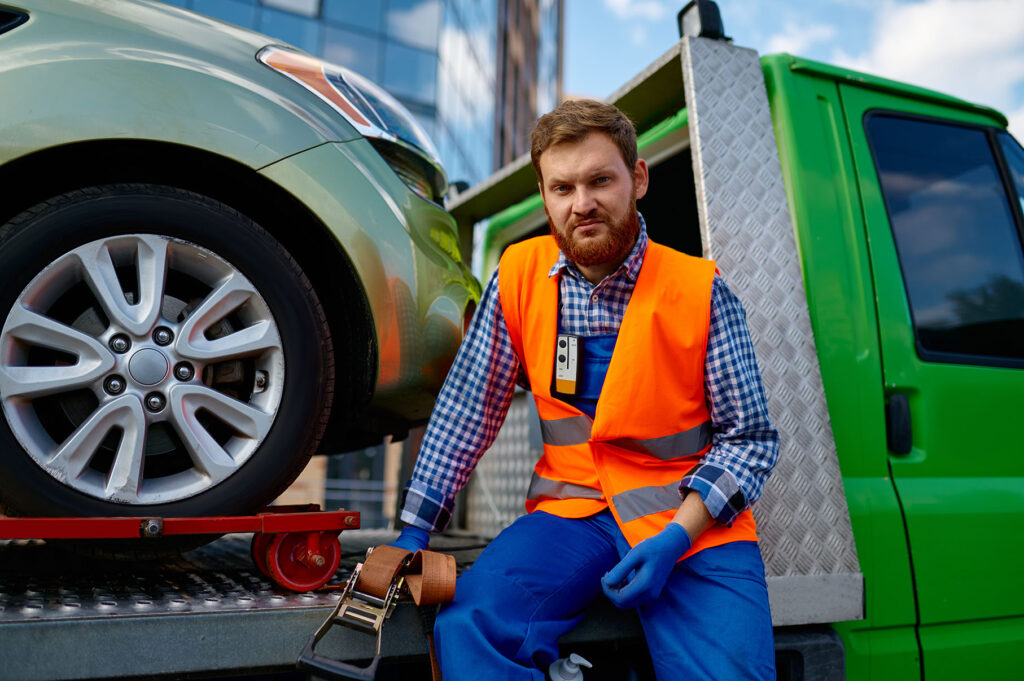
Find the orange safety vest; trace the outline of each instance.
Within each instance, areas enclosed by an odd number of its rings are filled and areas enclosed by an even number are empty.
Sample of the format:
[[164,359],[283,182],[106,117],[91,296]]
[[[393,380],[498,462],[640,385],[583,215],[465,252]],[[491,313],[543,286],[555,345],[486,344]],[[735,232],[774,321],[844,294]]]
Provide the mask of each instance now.
[[[547,276],[558,257],[558,247],[549,235],[510,245],[499,264],[499,297],[511,341],[526,372],[541,421],[544,453],[535,467],[526,502],[526,511],[542,510],[566,518],[585,517],[609,507],[631,547],[662,530],[673,517],[682,502],[677,488],[682,478],[711,447],[711,422],[704,395],[704,365],[709,328],[714,262],[690,256],[650,242],[621,326],[593,419],[551,393],[558,320],[559,278]],[[688,554],[734,541],[757,540],[754,518],[748,508],[731,525],[713,524],[695,541]]]

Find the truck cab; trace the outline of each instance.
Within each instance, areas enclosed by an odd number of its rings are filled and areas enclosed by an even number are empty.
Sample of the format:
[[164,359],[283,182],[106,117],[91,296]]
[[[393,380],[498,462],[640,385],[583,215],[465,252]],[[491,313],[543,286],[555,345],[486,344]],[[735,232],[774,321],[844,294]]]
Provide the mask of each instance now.
[[842,624],[851,678],[901,677],[921,671],[926,679],[1013,677],[1024,637],[1024,595],[1021,560],[1024,550],[1024,448],[1014,426],[1024,395],[1024,219],[1024,151],[1006,130],[1006,119],[997,112],[930,91],[784,55],[762,58],[762,62],[829,409],[866,588],[864,622]]

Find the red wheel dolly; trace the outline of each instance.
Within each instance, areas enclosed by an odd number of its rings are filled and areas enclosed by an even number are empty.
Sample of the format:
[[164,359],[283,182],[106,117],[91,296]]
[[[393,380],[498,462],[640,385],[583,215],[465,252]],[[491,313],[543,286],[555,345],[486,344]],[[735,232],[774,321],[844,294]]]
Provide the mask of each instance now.
[[314,590],[326,584],[337,570],[341,556],[338,536],[342,530],[360,528],[360,514],[356,511],[322,511],[315,505],[268,507],[253,516],[190,517],[165,518],[155,517],[57,517],[49,518],[27,517],[0,517],[0,539],[123,539],[244,532],[254,532],[250,554],[258,570],[284,588],[299,592]]

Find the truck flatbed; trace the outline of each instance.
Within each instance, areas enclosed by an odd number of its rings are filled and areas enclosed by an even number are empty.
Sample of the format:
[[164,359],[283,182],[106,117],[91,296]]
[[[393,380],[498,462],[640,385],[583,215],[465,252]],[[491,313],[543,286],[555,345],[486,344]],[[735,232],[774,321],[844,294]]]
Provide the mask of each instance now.
[[[155,561],[104,560],[74,553],[39,540],[7,540],[0,543],[0,666],[6,679],[82,679],[221,671],[280,670],[292,667],[306,640],[337,602],[339,592],[329,587],[341,585],[369,546],[392,539],[393,533],[347,531],[341,535],[342,566],[326,588],[316,592],[294,593],[277,586],[254,567],[249,550],[250,534],[231,534],[176,557]],[[337,650],[327,650],[348,660],[372,655],[370,638],[345,630]],[[419,636],[389,636],[389,654],[412,655],[427,652]],[[396,622],[417,615],[413,611],[395,613]]]
[[[292,593],[274,584],[254,567],[249,554],[250,534],[231,534],[182,555],[158,561],[105,560],[77,554],[41,540],[2,540],[0,546],[0,677],[12,681],[170,676],[180,678],[194,675],[231,677],[289,672],[306,642],[336,604],[339,592],[330,587],[342,585],[355,564],[362,560],[367,547],[395,539],[397,532],[349,529],[341,534],[342,566],[326,588],[312,593]],[[413,605],[402,603],[386,626],[382,653],[386,659],[425,658],[427,650],[418,613]],[[595,606],[568,642],[640,639],[641,631],[634,615],[617,611],[604,600]],[[372,637],[336,626],[317,651],[348,662],[369,659],[373,653]],[[477,536],[434,536],[431,548],[455,554],[460,571],[470,565],[485,544]]]

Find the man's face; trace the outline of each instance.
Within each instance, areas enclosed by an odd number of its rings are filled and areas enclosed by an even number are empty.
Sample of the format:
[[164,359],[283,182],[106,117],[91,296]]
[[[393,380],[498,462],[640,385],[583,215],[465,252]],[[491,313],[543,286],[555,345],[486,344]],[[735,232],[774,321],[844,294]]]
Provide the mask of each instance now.
[[635,168],[628,168],[617,145],[607,133],[593,132],[578,142],[566,142],[553,145],[542,153],[539,160],[542,178],[540,188],[552,233],[562,251],[570,261],[581,267],[607,266],[607,274],[622,261],[632,248],[639,230],[639,221],[636,215],[636,200],[646,193],[648,181],[647,165],[643,160],[638,160]]

